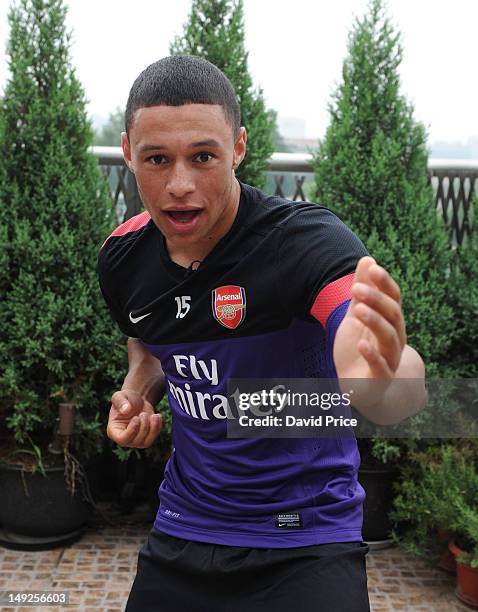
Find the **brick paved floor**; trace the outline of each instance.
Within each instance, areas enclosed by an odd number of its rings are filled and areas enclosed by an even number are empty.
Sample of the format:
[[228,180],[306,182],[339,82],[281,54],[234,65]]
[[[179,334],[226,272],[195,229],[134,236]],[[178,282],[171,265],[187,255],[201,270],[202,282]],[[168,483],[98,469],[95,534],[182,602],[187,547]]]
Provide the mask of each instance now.
[[[124,516],[117,520],[115,526],[99,522],[92,525],[81,539],[68,547],[38,552],[15,551],[0,547],[0,590],[12,589],[25,590],[65,590],[69,593],[70,605],[62,607],[40,607],[41,612],[57,612],[62,609],[81,612],[123,612],[129,591],[135,575],[138,550],[146,538],[152,523],[133,517]],[[372,612],[409,611],[437,611],[450,612],[470,610],[459,602],[454,595],[455,579],[438,570],[431,569],[395,547],[384,550],[371,551],[367,557],[368,582]],[[3,607],[2,612],[17,612],[35,609],[30,607]]]

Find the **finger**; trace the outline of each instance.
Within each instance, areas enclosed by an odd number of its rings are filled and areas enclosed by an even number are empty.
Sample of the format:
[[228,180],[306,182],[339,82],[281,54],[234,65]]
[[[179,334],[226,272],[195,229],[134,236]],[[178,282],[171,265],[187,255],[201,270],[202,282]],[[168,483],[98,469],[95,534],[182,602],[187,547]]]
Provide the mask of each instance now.
[[381,266],[375,264],[369,268],[369,272],[377,287],[384,293],[391,297],[396,302],[399,304],[400,308],[398,312],[396,311],[393,315],[396,319],[391,323],[394,323],[399,335],[402,350],[407,341],[405,322],[401,305],[401,291],[397,282],[395,281],[387,270]]
[[110,416],[108,420],[106,431],[107,436],[112,440],[116,440],[117,435],[119,434],[121,435],[127,428],[130,422],[125,419],[123,420],[116,418],[112,418],[110,411]]
[[[356,282],[362,283],[369,284],[370,280],[369,279],[368,269],[373,265],[375,265],[375,260],[369,256],[365,256],[360,259],[357,264],[354,275],[353,283],[352,288]],[[348,310],[352,312],[357,302],[357,300],[352,293],[352,298],[350,306]]]
[[126,389],[115,392],[111,398],[113,407],[123,416],[130,418],[141,411],[143,407],[143,398],[138,392]]
[[368,270],[372,266],[377,264],[374,258],[370,256],[365,256],[360,258],[357,264],[355,272],[354,280],[360,282],[364,282],[368,278],[369,274]]
[[394,300],[399,303],[401,303],[401,292],[398,283],[395,281],[387,270],[378,264],[373,264],[368,270],[369,276],[374,284],[388,295]]
[[127,394],[123,391],[116,391],[112,396],[111,398],[112,406],[120,413],[123,406],[128,406],[130,405],[128,401]]
[[163,426],[163,420],[161,415],[158,413],[150,416],[149,418],[150,430],[144,442],[144,447],[147,448],[151,446],[161,431]]
[[377,350],[371,342],[361,339],[357,346],[358,350],[368,363],[373,378],[384,379],[389,379],[393,378],[394,371],[391,370],[386,360]]
[[150,422],[151,430],[157,430],[158,433],[162,430],[164,423],[162,415],[160,413],[156,413],[150,416]]
[[393,297],[381,290],[372,287],[360,282],[352,285],[352,295],[357,299],[357,304],[364,303],[389,321],[392,326],[396,329],[398,336],[401,348],[405,346],[407,340],[403,313],[400,305]]
[[133,438],[132,443],[135,447],[140,448],[144,448],[144,442],[148,434],[150,429],[149,418],[147,414],[143,412],[139,415],[140,425],[139,429],[135,437]]
[[116,430],[114,433],[114,437],[110,437],[121,446],[132,446],[132,442],[137,434],[139,430],[140,426],[140,420],[138,416],[134,416],[129,423],[125,430],[121,432]]
[[374,347],[380,355],[384,357],[390,369],[395,372],[398,367],[401,358],[402,348],[397,331],[393,325],[383,316],[363,303],[359,303],[355,310],[355,315],[374,334],[376,341],[376,346]]

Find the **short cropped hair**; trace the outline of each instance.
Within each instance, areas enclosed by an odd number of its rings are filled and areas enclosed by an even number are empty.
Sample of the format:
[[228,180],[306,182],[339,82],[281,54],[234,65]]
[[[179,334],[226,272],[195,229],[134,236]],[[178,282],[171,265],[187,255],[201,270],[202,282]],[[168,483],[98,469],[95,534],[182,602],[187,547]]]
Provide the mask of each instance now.
[[222,106],[227,122],[231,125],[234,137],[238,134],[241,120],[239,104],[232,84],[222,71],[213,64],[200,57],[189,55],[177,55],[163,58],[148,66],[136,79],[130,91],[125,112],[125,128],[128,135],[134,121],[134,113],[141,108],[160,105],[179,106],[186,104],[216,104]]

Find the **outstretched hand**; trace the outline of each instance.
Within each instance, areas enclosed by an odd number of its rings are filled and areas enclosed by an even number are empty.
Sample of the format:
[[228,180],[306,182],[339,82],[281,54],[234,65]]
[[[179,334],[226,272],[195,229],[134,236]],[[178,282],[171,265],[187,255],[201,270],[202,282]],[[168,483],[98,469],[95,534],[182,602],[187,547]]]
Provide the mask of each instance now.
[[121,446],[139,448],[147,448],[151,446],[161,431],[163,424],[162,416],[154,411],[152,404],[146,400],[138,393],[132,390],[125,389],[113,393],[107,428],[107,436]]

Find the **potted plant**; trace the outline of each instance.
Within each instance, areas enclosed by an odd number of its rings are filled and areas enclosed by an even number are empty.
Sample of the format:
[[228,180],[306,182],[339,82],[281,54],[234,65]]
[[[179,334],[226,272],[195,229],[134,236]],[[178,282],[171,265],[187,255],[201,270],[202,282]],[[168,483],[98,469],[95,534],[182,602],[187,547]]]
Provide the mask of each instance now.
[[[451,488],[453,494],[447,498],[449,510],[450,528],[453,538],[449,545],[449,549],[455,558],[457,566],[457,585],[456,594],[459,599],[471,607],[478,609],[478,451],[471,459],[462,455],[461,450],[459,455],[455,457],[453,462],[455,482]],[[478,447],[475,443],[475,452]]]
[[394,525],[392,537],[404,549],[420,557],[429,564],[436,566],[452,574],[456,574],[456,565],[448,549],[450,534],[449,514],[444,497],[449,477],[442,465],[442,444],[438,441],[434,444],[429,444],[427,448],[411,452],[406,463],[400,467],[398,477],[394,486],[395,492],[392,511],[390,517]]
[[[92,500],[84,467],[69,450],[74,420],[74,404],[60,403],[59,408],[58,426],[48,447],[48,459],[43,461],[41,450],[28,435],[33,450],[19,449],[14,450],[0,459],[0,494],[3,500],[0,510],[0,543],[7,548],[32,550],[45,549],[67,544],[80,537],[83,532],[90,513]],[[32,460],[29,465],[28,459],[31,455]]]
[[[478,515],[475,510],[475,523],[473,536],[470,535],[470,528],[468,527],[465,532],[456,535],[454,540],[449,543],[449,549],[455,558],[457,566],[457,585],[456,594],[459,599],[470,606],[478,609],[478,531],[476,531],[476,522]],[[460,545],[456,544],[459,540]],[[462,535],[465,533],[469,535]]]
[[[454,381],[441,380],[433,387],[434,391],[429,396],[426,409],[418,414],[396,425],[383,427],[374,425],[364,419],[359,419],[359,427],[356,432],[361,459],[361,465],[359,471],[359,480],[365,490],[363,537],[368,541],[395,539],[393,533],[393,520],[391,514],[394,497],[407,485],[411,486],[432,475],[423,473],[429,464],[436,460],[435,454],[444,442],[438,439],[420,437],[434,431],[450,431],[455,427],[460,414],[461,404],[457,397]],[[413,509],[409,506],[403,508],[403,513],[413,515]],[[448,541],[442,547],[449,561]],[[411,496],[407,503],[415,503],[418,498]],[[445,529],[447,525],[437,524],[436,529]],[[430,494],[434,489],[430,486],[425,492]],[[432,538],[440,537],[434,532]],[[399,482],[406,483],[400,488]]]
[[[79,479],[68,479],[75,471],[77,478],[88,460],[101,452],[104,446],[107,411],[112,390],[118,388],[127,365],[126,342],[111,320],[99,290],[96,272],[97,255],[103,241],[115,224],[108,187],[95,158],[87,151],[92,142],[92,130],[86,115],[84,93],[70,65],[68,35],[65,30],[65,8],[62,0],[21,0],[9,12],[10,36],[8,48],[10,76],[0,101],[0,317],[2,324],[0,338],[0,429],[2,469],[0,475],[2,498],[13,499],[12,487],[23,487],[32,474],[43,479],[40,486],[25,489],[32,495],[34,489],[41,497],[45,492],[50,469],[60,471],[65,491],[80,490]],[[75,404],[74,428],[71,435],[57,438],[59,407],[63,403]],[[17,535],[34,538],[34,526],[44,535],[52,516],[47,511],[35,516],[31,531]]]
[[[440,566],[453,571],[453,566],[445,552],[447,547],[457,561],[458,588],[457,593],[458,597],[469,604],[478,605],[476,598],[478,581],[476,570],[478,566],[478,445],[475,439],[456,441],[456,444],[446,443],[437,444],[426,451],[416,453],[399,482],[392,515],[397,527],[394,535],[397,541],[406,549],[433,563],[439,562]],[[452,539],[449,544],[444,537]]]

